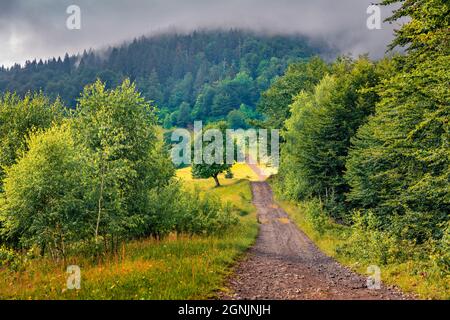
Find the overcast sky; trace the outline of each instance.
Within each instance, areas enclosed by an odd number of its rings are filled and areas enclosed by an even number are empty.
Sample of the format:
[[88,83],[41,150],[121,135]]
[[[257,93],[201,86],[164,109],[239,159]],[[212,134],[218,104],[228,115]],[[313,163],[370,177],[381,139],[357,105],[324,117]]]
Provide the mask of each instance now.
[[[242,28],[278,34],[298,33],[328,42],[344,53],[360,54],[368,52],[374,58],[382,57],[392,36],[393,25],[382,23],[382,30],[368,30],[366,26],[368,15],[366,11],[369,5],[377,0],[0,0],[0,65],[10,65],[16,62],[22,63],[26,60],[64,55],[65,52],[76,53],[88,48],[100,48],[116,44],[141,36],[172,30],[187,32],[197,29],[214,28]],[[81,8],[81,30],[67,30],[66,21],[69,16],[66,12],[67,7],[74,4]],[[386,18],[390,12],[388,8],[382,8],[382,18]]]

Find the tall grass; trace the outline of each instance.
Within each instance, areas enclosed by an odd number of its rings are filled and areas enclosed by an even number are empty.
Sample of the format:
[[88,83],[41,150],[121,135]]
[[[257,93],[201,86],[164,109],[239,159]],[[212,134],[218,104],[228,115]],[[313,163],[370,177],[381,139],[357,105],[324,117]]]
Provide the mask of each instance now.
[[[187,187],[197,188],[202,194],[218,196],[224,203],[228,203],[239,216],[239,224],[232,227],[222,236],[178,236],[173,234],[163,240],[147,239],[124,244],[116,255],[106,257],[100,261],[94,261],[90,258],[79,256],[69,257],[65,263],[43,258],[32,257],[23,261],[20,270],[0,265],[0,299],[171,299],[205,299],[214,297],[224,284],[224,279],[229,273],[234,262],[254,243],[258,230],[254,208],[251,202],[251,194],[249,182],[245,180],[247,168],[236,168],[235,179],[225,180],[222,187],[214,189],[214,182],[207,180],[192,180],[185,169],[179,173],[179,177],[186,182]],[[67,290],[67,265],[78,265],[81,270],[81,290]]]

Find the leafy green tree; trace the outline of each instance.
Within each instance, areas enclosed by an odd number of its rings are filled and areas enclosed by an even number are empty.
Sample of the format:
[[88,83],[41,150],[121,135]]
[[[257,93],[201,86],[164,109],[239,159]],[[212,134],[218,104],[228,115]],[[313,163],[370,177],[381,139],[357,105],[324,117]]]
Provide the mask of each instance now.
[[309,91],[313,90],[314,86],[320,81],[329,70],[329,66],[321,59],[316,57],[307,62],[301,62],[290,65],[284,75],[278,78],[268,90],[262,94],[261,99],[258,105],[258,110],[264,114],[267,118],[267,126],[280,129],[284,127],[284,121],[290,117],[290,110],[289,106],[293,103],[294,99],[302,90]]
[[125,236],[129,236],[143,229],[142,221],[151,204],[149,200],[149,190],[160,185],[168,182],[173,174],[173,170],[155,170],[155,159],[150,156],[155,148],[157,141],[155,125],[156,121],[154,108],[145,101],[136,91],[135,86],[127,80],[119,87],[113,90],[106,90],[103,84],[98,81],[84,90],[77,109],[77,117],[74,124],[78,140],[90,150],[91,154],[90,171],[93,188],[89,195],[91,206],[90,211],[95,213],[92,232],[97,241],[101,235],[110,236],[112,243]]
[[273,57],[269,60],[262,60],[258,67],[258,77],[256,78],[257,86],[260,91],[265,91],[269,88],[273,81],[275,79],[285,71],[287,67],[287,63],[284,59],[280,59],[276,57]]
[[52,102],[41,93],[37,94],[28,94],[22,99],[16,94],[7,93],[0,97],[0,192],[4,175],[4,168],[13,165],[21,154],[27,150],[27,146],[26,141],[29,135],[35,130],[49,128],[54,121],[60,121],[64,115],[64,107],[59,99]]
[[211,108],[215,94],[215,90],[212,86],[208,85],[205,85],[200,93],[197,97],[192,113],[192,116],[194,120],[200,120],[205,119],[205,120],[210,116],[211,112]]
[[183,102],[180,107],[179,110],[177,117],[177,125],[180,127],[187,127],[191,122],[192,124],[191,117],[191,107],[188,103],[184,102]]
[[233,110],[228,114],[227,118],[227,122],[230,129],[247,129],[248,125],[246,121],[245,115],[242,111],[238,110]]
[[27,139],[28,151],[14,164],[6,169],[5,187],[0,213],[0,217],[4,225],[2,232],[7,240],[13,245],[27,247],[38,245],[43,249],[47,248],[54,257],[65,257],[68,244],[84,239],[88,234],[89,227],[87,213],[85,206],[84,192],[87,183],[85,167],[88,160],[86,151],[81,148],[75,142],[69,125],[65,124],[61,127],[55,126],[46,131],[41,130],[31,134]]
[[227,114],[234,109],[237,109],[239,106],[239,99],[236,93],[230,92],[227,90],[223,90],[219,89],[214,97],[212,106],[211,107],[211,116],[217,118]]
[[409,237],[423,240],[432,234],[425,234],[430,231],[435,236],[439,236],[439,224],[448,218],[450,196],[448,186],[450,171],[449,128],[448,124],[450,105],[450,97],[448,88],[450,69],[450,61],[447,55],[419,65],[412,71],[397,74],[383,84],[380,93],[382,100],[377,106],[376,113],[358,132],[348,159],[346,177],[352,188],[348,196],[353,206],[374,210],[377,215],[381,217],[385,224],[391,224],[394,215],[401,220],[398,233],[407,232],[419,224],[411,221],[420,221],[424,228],[420,231],[411,232]]
[[[450,106],[449,86],[450,60],[448,41],[449,15],[449,5],[447,1],[432,0],[422,1],[401,1],[401,6],[388,21],[394,21],[406,16],[410,18],[396,33],[396,37],[390,48],[407,45],[407,55],[394,58],[395,74],[383,83],[378,90],[382,100],[376,107],[376,113],[358,132],[348,159],[346,177],[351,187],[348,199],[354,207],[371,209],[382,223],[381,227],[394,232],[397,237],[423,242],[431,238],[441,238],[448,217],[450,198],[448,187],[450,179],[449,167],[450,162],[449,157],[450,152],[448,144],[449,131],[448,122]],[[398,1],[384,1],[383,4],[390,4]]]
[[350,140],[369,115],[373,112],[378,96],[372,91],[378,83],[382,72],[377,72],[376,66],[366,58],[363,57],[354,62],[348,59],[340,59],[332,67],[334,75],[326,76],[315,88],[313,93],[304,92],[300,93],[292,106],[292,117],[286,121],[285,146],[283,152],[285,158],[282,162],[280,173],[285,185],[282,189],[291,197],[304,200],[313,197],[319,197],[324,200],[330,212],[337,218],[345,212],[344,196],[348,189],[348,185],[344,179],[345,163],[350,145]]
[[177,83],[171,93],[171,95],[169,101],[169,107],[173,110],[180,106],[183,102],[191,101],[191,97],[193,88],[193,81],[194,81],[193,77],[191,73],[188,73],[182,80]]
[[217,143],[217,146],[222,150],[221,154],[215,149],[209,154],[218,160],[211,164],[208,164],[204,156],[206,152],[202,155],[202,163],[196,164],[195,161],[192,167],[192,176],[197,179],[204,179],[213,178],[216,184],[216,187],[220,187],[220,183],[218,177],[222,173],[230,169],[233,165],[227,164],[226,145],[226,135],[227,123],[223,121],[217,123],[211,124],[205,128],[205,130],[212,129],[216,129],[220,135],[220,140],[216,141],[217,137],[216,137],[210,142],[202,141],[203,150],[204,152],[205,148],[213,146],[214,143]]
[[219,119],[227,116],[230,111],[238,109],[241,104],[255,105],[257,100],[257,95],[253,79],[247,74],[243,72],[239,72],[233,79],[225,79],[215,84],[214,89],[214,96],[212,99],[212,104],[210,112],[210,115],[216,119]]
[[407,60],[416,63],[435,55],[448,55],[450,52],[450,34],[448,29],[450,25],[450,5],[447,0],[410,0],[406,1],[394,0],[384,0],[380,3],[384,5],[401,4],[399,9],[395,10],[392,16],[386,20],[390,22],[394,22],[400,19],[408,18],[406,22],[402,24],[401,28],[395,30],[395,40],[390,44],[389,48],[392,49],[398,46],[405,47],[408,53]]
[[141,78],[137,80],[137,85],[139,90],[147,100],[153,101],[157,105],[155,106],[160,106],[164,101],[164,96],[159,79],[157,72],[153,70],[148,78]]

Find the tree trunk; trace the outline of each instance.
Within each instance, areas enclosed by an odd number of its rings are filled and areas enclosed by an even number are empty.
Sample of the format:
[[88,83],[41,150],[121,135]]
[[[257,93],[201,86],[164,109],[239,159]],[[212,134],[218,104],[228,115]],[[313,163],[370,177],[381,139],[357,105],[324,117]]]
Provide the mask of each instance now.
[[44,242],[43,242],[40,247],[40,256],[43,257],[45,256],[46,246],[47,244]]
[[220,187],[221,186],[218,178],[218,175],[213,176],[214,179],[216,184],[216,187]]
[[104,174],[105,176],[104,170],[105,172],[104,167],[102,163],[102,172],[100,188],[100,193],[98,201],[98,214],[96,223],[95,236],[95,241],[97,245],[98,243],[98,239],[99,227],[101,218],[103,197],[104,187]]

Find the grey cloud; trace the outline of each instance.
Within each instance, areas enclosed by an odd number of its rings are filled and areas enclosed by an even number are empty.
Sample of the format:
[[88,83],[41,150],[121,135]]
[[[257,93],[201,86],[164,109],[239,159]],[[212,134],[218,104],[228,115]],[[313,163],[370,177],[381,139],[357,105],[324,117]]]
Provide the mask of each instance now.
[[[171,29],[181,32],[188,32],[195,29],[216,28],[242,28],[274,34],[288,34],[297,33],[306,35],[314,39],[322,40],[337,48],[340,52],[357,54],[369,52],[375,58],[381,57],[392,38],[392,26],[384,23],[382,30],[367,30],[366,25],[366,10],[373,0],[226,0],[130,0],[126,1],[114,0],[9,0],[0,0],[0,64],[9,64],[35,58],[45,58],[62,55],[66,52],[75,53],[91,48],[100,48],[122,42],[143,35],[149,35]],[[82,29],[78,31],[71,31],[66,28],[66,8],[72,4],[80,6],[82,14]],[[382,14],[385,19],[389,14],[389,10],[385,7]]]

